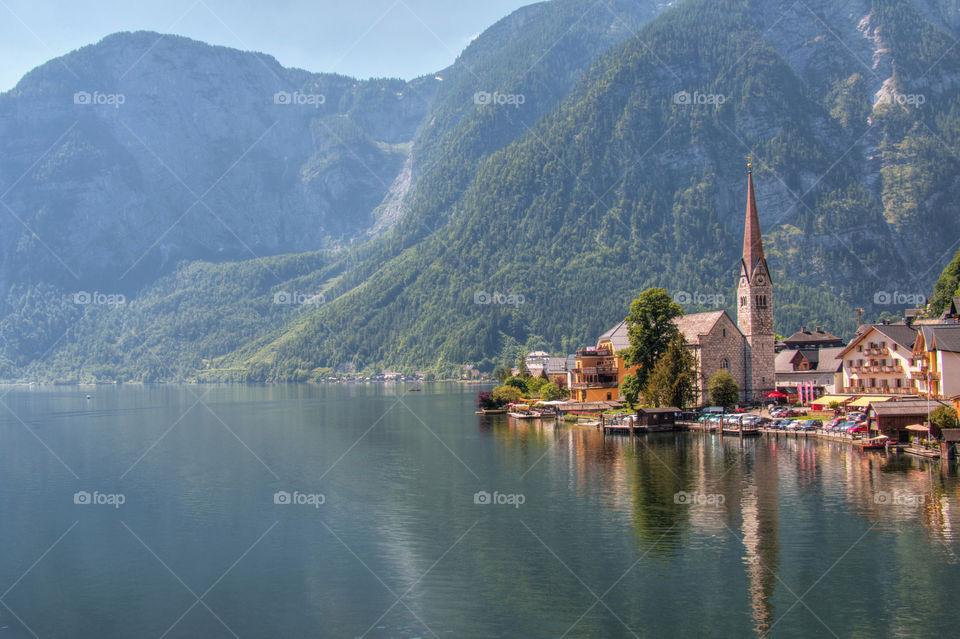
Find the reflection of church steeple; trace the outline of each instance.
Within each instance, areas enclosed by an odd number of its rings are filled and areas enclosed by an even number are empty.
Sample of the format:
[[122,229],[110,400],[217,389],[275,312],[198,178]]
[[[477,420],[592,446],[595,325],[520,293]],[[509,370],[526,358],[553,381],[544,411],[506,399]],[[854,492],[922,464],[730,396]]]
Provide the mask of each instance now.
[[758,636],[765,636],[773,622],[772,598],[776,585],[776,571],[779,566],[779,551],[778,490],[776,462],[768,453],[758,451],[753,471],[745,477],[747,484],[741,499],[742,525],[743,542],[746,550],[744,561],[747,567],[752,614]]

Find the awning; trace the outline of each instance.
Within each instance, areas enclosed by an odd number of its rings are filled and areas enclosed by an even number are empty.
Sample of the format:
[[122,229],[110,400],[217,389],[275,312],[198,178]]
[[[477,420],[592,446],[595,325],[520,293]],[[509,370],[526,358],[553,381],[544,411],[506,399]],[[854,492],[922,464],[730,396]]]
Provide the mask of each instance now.
[[929,432],[929,427],[924,425],[918,424],[907,425],[906,428],[907,430],[921,432]]
[[851,397],[845,396],[837,396],[828,395],[812,400],[811,405],[822,405],[827,406],[832,403],[835,402],[842,405],[851,400]]
[[847,407],[866,407],[873,402],[882,402],[894,399],[894,396],[875,396],[869,397],[865,396],[857,399],[847,404]]

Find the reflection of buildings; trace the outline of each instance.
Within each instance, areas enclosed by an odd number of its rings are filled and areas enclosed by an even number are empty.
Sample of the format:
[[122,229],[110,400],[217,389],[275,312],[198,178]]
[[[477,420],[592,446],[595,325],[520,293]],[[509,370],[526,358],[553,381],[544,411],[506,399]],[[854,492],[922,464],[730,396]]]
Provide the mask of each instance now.
[[779,566],[779,486],[776,456],[759,446],[754,456],[754,469],[744,478],[746,484],[741,493],[741,512],[742,518],[741,531],[746,552],[744,559],[747,568],[752,614],[758,636],[765,636],[774,620],[772,600],[777,581],[776,572]]

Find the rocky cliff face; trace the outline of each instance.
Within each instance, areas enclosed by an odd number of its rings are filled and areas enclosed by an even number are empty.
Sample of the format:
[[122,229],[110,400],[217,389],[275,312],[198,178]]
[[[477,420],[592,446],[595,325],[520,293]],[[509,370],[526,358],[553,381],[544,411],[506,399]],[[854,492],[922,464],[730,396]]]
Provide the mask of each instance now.
[[360,237],[375,221],[372,213],[400,171],[438,83],[431,78],[417,81],[381,80],[366,81],[283,68],[269,56],[210,46],[178,37],[142,32],[117,34],[40,67],[24,77],[14,90],[0,96],[0,175],[5,213],[0,219],[0,282],[9,283],[47,281],[71,287],[93,286],[130,293],[180,260],[252,259],[281,252],[315,250]]

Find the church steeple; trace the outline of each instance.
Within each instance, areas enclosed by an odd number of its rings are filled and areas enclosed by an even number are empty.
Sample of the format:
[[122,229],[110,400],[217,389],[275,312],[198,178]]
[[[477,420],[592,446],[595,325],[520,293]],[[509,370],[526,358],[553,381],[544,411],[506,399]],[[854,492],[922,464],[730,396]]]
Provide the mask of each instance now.
[[745,385],[744,394],[747,399],[756,399],[775,387],[775,346],[773,304],[773,288],[763,251],[753,179],[752,162],[748,164],[748,187],[743,251],[738,290],[737,324],[745,338]]
[[743,250],[742,257],[747,277],[751,276],[759,261],[764,261],[763,249],[752,174],[752,162],[748,162],[748,188]]

